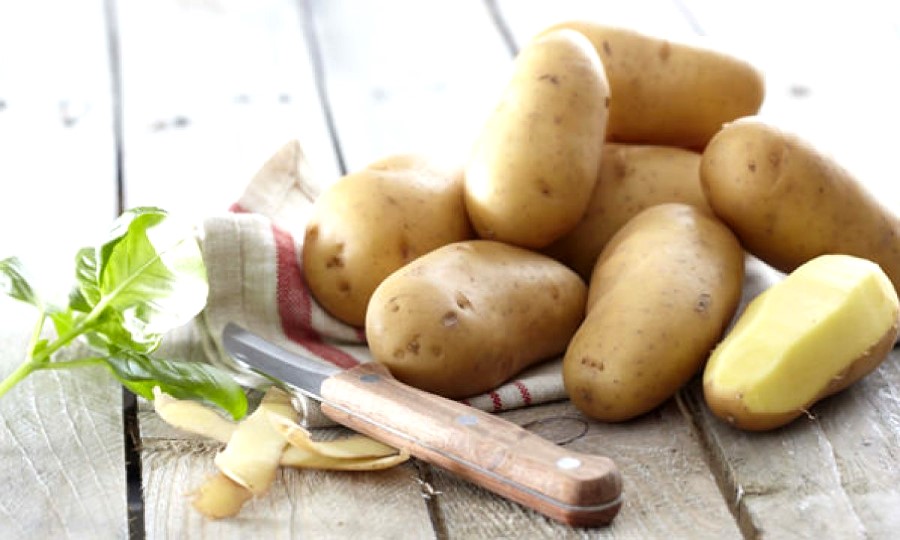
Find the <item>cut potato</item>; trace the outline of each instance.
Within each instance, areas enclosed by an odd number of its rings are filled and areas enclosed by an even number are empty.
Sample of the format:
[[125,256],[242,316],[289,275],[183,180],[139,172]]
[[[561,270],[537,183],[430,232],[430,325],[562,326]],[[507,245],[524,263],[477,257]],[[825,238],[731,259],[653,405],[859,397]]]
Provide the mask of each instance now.
[[751,430],[771,429],[788,423],[822,398],[844,389],[876,368],[892,348],[898,332],[898,298],[890,280],[878,265],[870,261],[847,255],[823,255],[802,265],[785,279],[754,299],[730,333],[714,350],[704,371],[704,392],[706,401],[715,414],[740,428]]

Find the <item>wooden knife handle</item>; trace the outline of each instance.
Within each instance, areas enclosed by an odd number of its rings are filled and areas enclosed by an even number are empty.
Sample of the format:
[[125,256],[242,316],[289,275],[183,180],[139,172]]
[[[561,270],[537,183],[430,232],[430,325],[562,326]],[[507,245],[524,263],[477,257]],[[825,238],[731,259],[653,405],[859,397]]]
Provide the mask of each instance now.
[[330,377],[322,385],[322,411],[336,422],[396,447],[408,450],[411,455],[451,471],[502,496],[531,508],[551,518],[574,526],[594,526],[610,523],[621,506],[622,479],[614,462],[607,457],[572,452],[501,418],[448,399],[407,386],[393,378],[383,365],[372,362]]

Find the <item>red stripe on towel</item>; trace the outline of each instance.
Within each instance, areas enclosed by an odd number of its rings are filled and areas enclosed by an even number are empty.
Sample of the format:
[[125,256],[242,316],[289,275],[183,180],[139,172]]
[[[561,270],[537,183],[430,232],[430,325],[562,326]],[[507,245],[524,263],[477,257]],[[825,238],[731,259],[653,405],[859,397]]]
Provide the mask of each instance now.
[[500,395],[494,391],[489,392],[489,396],[492,402],[493,408],[494,411],[498,411],[502,409],[502,401]]
[[275,242],[277,283],[276,294],[278,309],[283,331],[288,338],[307,348],[310,352],[339,367],[350,368],[359,364],[358,360],[340,349],[323,343],[321,338],[312,326],[312,301],[302,275],[297,256],[294,241],[290,234],[273,225],[272,229]]
[[530,405],[532,401],[532,398],[529,390],[523,382],[519,381],[514,381],[513,385],[514,384],[519,391],[522,397],[524,405]]

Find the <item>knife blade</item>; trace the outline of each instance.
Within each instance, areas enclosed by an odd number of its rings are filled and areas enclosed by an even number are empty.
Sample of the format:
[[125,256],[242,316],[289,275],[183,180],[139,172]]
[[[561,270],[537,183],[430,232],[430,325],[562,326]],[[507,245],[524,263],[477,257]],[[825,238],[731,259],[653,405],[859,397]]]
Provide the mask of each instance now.
[[407,450],[412,456],[448,470],[495,493],[539,512],[553,519],[573,526],[594,526],[607,524],[615,517],[622,503],[622,479],[614,461],[604,456],[575,452],[559,446],[515,424],[455,401],[413,388],[394,379],[383,365],[371,362],[346,370],[288,351],[233,323],[227,323],[221,339],[225,348],[238,364],[294,392],[299,392],[322,402],[322,412],[336,422],[387,444]]

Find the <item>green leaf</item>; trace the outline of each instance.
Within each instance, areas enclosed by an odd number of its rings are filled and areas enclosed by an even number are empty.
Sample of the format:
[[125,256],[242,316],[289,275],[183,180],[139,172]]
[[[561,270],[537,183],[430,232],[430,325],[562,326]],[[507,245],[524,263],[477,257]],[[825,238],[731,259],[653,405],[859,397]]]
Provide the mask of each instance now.
[[76,255],[75,265],[77,286],[72,289],[69,298],[69,305],[72,309],[87,313],[100,301],[99,277],[96,260],[96,248],[86,247],[79,250]]
[[198,400],[213,404],[225,410],[235,419],[243,418],[247,410],[247,399],[245,393],[229,374],[210,365],[193,362],[182,362],[150,357],[149,355],[121,350],[114,355],[105,359],[117,379],[134,393],[153,400],[152,388],[158,386],[165,392],[177,398]]
[[[0,292],[40,307],[41,314],[30,344],[27,360],[0,382],[0,397],[34,371],[106,365],[121,383],[137,394],[152,400],[152,389],[157,386],[177,398],[205,401],[226,410],[235,418],[244,417],[248,401],[242,389],[228,373],[206,364],[181,362],[152,357],[148,354],[157,348],[164,333],[189,321],[205,307],[208,291],[206,271],[193,229],[174,225],[163,210],[155,208],[138,208],[126,212],[114,222],[109,238],[97,248],[84,248],[78,251],[75,262],[76,287],[70,292],[68,308],[45,307],[26,278],[19,259],[11,258],[0,261]],[[56,361],[53,356],[79,336],[102,355]],[[53,341],[44,340],[40,334],[47,317],[52,321],[58,337]]]
[[43,304],[41,299],[33,289],[26,274],[24,267],[21,262],[17,257],[10,257],[0,261],[0,291],[17,300],[28,303],[37,307],[43,310]]
[[[164,333],[189,321],[205,307],[208,290],[205,268],[199,246],[191,228],[173,225],[163,210],[155,208],[139,208],[125,212],[114,224],[109,239],[98,250],[81,249],[76,260],[77,291],[70,296],[70,307],[78,311],[99,310],[95,315],[98,323],[93,329],[99,333],[106,333],[110,341],[145,351],[155,349]],[[126,343],[121,343],[126,334]]]

